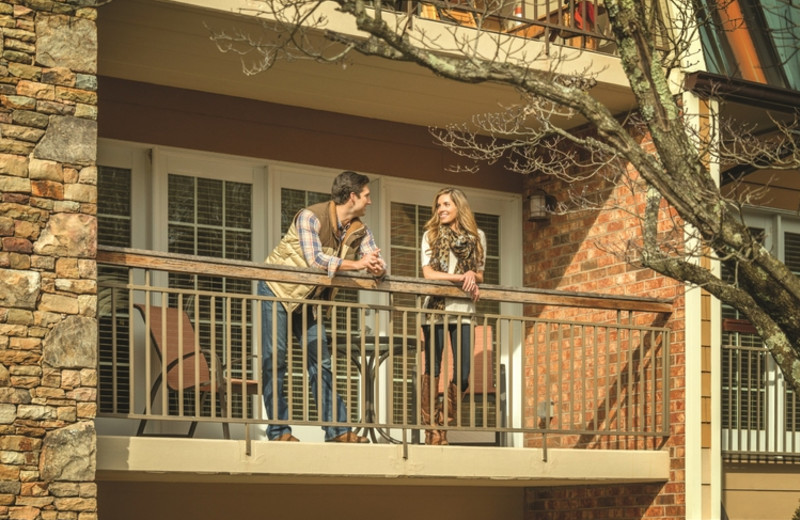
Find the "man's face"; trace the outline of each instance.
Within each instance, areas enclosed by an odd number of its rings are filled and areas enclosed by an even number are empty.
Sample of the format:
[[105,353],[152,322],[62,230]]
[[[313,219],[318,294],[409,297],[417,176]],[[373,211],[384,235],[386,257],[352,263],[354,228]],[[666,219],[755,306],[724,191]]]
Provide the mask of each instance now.
[[353,202],[353,211],[355,216],[361,217],[365,215],[367,206],[371,204],[370,191],[369,186],[365,185],[361,190],[360,194],[356,195],[355,193],[351,194],[351,199]]

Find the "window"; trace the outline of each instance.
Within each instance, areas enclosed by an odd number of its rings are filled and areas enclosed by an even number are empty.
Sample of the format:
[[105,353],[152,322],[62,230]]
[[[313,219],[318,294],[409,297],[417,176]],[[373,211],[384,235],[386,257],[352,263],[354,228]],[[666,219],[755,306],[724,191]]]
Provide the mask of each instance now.
[[[741,327],[731,326],[731,321],[743,318],[736,310],[724,304],[722,310],[723,327],[722,336],[722,428],[726,433],[723,437],[723,450],[730,452],[763,452],[777,453],[797,445],[800,432],[800,403],[792,390],[786,384],[780,371],[759,336]],[[800,221],[782,216],[752,215],[747,219],[752,231],[762,236],[764,246],[777,254],[795,274],[800,274]],[[722,275],[724,279],[735,282],[736,273],[723,265]]]
[[[209,257],[242,260],[252,260],[252,183],[240,182],[168,173],[167,222],[168,252]],[[168,277],[168,286],[198,292],[179,298],[175,294],[169,296],[169,307],[181,306],[193,322],[206,357],[218,356],[230,377],[255,379],[253,363],[242,359],[244,330],[252,326],[252,309],[240,298],[225,296],[231,294],[250,294],[252,282],[248,280],[170,273]],[[231,395],[234,417],[243,417],[243,411],[240,393]],[[194,396],[188,395],[184,407],[192,410]]]
[[[98,270],[99,381],[99,407],[101,412],[112,413],[128,413],[130,396],[129,331],[128,327],[129,319],[127,313],[129,301],[127,291],[110,289],[109,284],[127,282],[128,274],[126,269],[99,265]],[[105,246],[132,247],[132,203],[131,199],[132,173],[131,168],[117,168],[100,165],[98,169],[98,192],[102,194],[98,199],[98,243]]]
[[[727,397],[722,412],[722,420],[723,428],[730,429],[760,430],[765,428],[765,420],[767,353],[758,335],[723,330],[723,344],[734,348],[726,348],[722,350],[723,370],[723,394]],[[739,312],[727,305],[722,305],[722,319],[740,319]],[[735,283],[737,274],[727,266],[722,265],[722,276],[724,280]],[[764,229],[751,228],[751,232],[763,235]]]
[[[800,400],[793,390],[787,387],[784,391],[784,398],[785,402],[784,411],[784,420],[787,431],[794,432],[800,432]],[[797,232],[788,232],[784,233],[784,261],[794,274],[800,276],[800,230]]]
[[[420,246],[425,224],[431,215],[431,209],[429,205],[422,205],[397,202],[391,202],[390,207],[390,217],[392,233],[390,239],[390,272],[396,275],[422,278],[422,270],[420,264]],[[416,303],[415,295],[399,294],[394,296],[394,304],[407,307],[413,307]],[[410,336],[416,336],[416,324],[410,323],[406,332]],[[402,321],[398,316],[394,318],[395,327],[402,327]],[[396,333],[402,332],[396,329]]]
[[[257,169],[244,161],[211,158],[199,153],[188,153],[101,140],[98,149],[98,240],[100,245],[141,249],[242,260],[252,260],[257,230],[254,226],[253,207],[256,184],[264,188]],[[220,356],[231,376],[240,377],[243,370],[253,371],[253,367],[242,363],[240,347],[244,330],[252,324],[252,313],[234,294],[251,294],[251,282],[214,277],[156,274],[151,281],[154,285],[191,290],[179,301],[192,320],[205,353]],[[127,289],[110,289],[109,285],[144,281],[136,279],[127,269],[100,266],[98,270],[99,287],[98,294],[100,389],[100,411],[107,413],[132,413],[130,398],[133,389],[129,359],[131,343],[128,310],[130,303]],[[242,416],[243,404],[234,402],[234,415]],[[170,296],[168,305],[178,306],[178,297]],[[221,296],[214,298],[206,297],[204,291],[213,291]],[[229,350],[233,359],[226,359]],[[137,374],[144,374],[141,366]]]

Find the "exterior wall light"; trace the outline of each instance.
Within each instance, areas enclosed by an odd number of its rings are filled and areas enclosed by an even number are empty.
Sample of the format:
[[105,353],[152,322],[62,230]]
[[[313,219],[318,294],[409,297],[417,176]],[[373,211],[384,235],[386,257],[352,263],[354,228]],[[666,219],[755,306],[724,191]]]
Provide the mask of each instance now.
[[537,403],[537,417],[541,420],[548,421],[553,418],[553,414],[555,403],[551,400],[549,401],[541,401]]
[[550,219],[550,213],[555,209],[555,199],[547,194],[547,193],[539,188],[531,193],[528,199],[529,205],[529,221],[545,221]]

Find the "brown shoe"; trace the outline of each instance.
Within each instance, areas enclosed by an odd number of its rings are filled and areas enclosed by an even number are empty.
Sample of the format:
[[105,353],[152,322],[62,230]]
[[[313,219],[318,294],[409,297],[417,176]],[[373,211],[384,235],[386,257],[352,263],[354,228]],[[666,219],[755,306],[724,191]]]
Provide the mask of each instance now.
[[299,439],[294,436],[290,433],[286,433],[274,439],[271,440],[273,441],[286,442],[299,442]]
[[336,437],[326,442],[349,443],[368,443],[370,442],[366,437],[360,436],[356,434],[352,432],[347,432]]

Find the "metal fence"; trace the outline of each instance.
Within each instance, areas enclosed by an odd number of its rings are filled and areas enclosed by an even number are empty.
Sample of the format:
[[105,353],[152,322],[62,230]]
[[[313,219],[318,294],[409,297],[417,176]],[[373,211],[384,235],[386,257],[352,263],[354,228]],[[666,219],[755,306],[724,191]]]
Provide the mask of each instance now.
[[722,450],[726,460],[734,462],[763,461],[800,463],[800,401],[795,393],[786,383],[778,367],[750,325],[742,320],[725,320],[723,326],[722,369]]
[[[415,14],[420,17],[445,23],[539,41],[547,45],[554,44],[580,48],[611,54],[617,53],[617,47],[613,39],[608,13],[602,0],[516,0],[489,2],[458,2],[447,0],[429,0],[422,2],[401,2],[399,8],[403,10],[415,9]],[[662,2],[647,2],[648,26],[652,29],[655,43],[660,50],[668,46],[668,17]]]
[[[264,366],[262,348],[265,333],[275,336],[276,330],[263,327],[263,304],[273,302],[273,312],[285,301],[256,294],[254,279],[334,285],[355,292],[357,301],[296,300],[300,312],[288,313],[288,328],[301,330],[299,339],[289,335],[287,374],[282,391],[287,399],[288,425],[349,425],[377,442],[419,443],[424,429],[420,400],[423,366],[434,358],[425,356],[423,328],[434,321],[444,326],[467,323],[467,329],[457,328],[456,343],[467,333],[472,346],[465,359],[457,348],[454,363],[445,354],[440,381],[459,380],[469,371],[468,388],[455,399],[454,424],[441,426],[466,444],[507,444],[510,435],[519,434],[527,446],[634,449],[657,449],[669,430],[669,329],[641,324],[648,315],[655,324],[669,312],[669,302],[494,286],[482,286],[482,297],[500,302],[502,313],[463,316],[421,308],[425,295],[462,296],[459,289],[449,284],[394,277],[379,282],[357,275],[333,278],[303,270],[104,247],[98,254],[99,272],[98,308],[100,355],[99,416],[121,418],[137,422],[137,435],[168,435],[176,429],[163,426],[179,422],[190,436],[198,422],[220,423],[227,437],[230,424],[260,425],[281,423],[268,418],[264,406],[264,371],[280,372],[275,358]],[[327,346],[330,354],[333,392],[345,402],[347,414],[325,421],[309,388],[326,384],[318,364]],[[604,320],[556,319],[559,309],[582,309]],[[431,391],[447,416],[452,402],[444,399],[445,383]],[[413,305],[393,305],[394,295],[413,295]],[[306,332],[311,324],[326,332],[315,337]],[[536,304],[538,312],[523,315],[524,304]],[[277,408],[277,392],[270,403]]]

